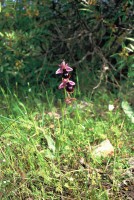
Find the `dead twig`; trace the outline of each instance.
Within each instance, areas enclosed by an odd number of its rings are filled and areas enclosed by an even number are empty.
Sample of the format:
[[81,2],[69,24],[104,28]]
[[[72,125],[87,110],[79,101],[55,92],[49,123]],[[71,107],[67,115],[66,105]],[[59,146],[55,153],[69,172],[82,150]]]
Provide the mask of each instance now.
[[94,54],[94,50],[93,52],[89,52],[89,50],[80,60],[74,63],[73,62],[73,66],[79,65],[81,63],[88,57],[86,56],[93,55]]

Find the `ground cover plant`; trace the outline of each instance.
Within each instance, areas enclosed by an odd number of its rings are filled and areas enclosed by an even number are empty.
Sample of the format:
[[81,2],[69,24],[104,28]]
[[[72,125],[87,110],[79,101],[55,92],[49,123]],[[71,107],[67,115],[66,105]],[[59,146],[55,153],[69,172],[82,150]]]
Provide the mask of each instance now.
[[[133,149],[133,142],[134,126],[130,119],[125,114],[121,108],[120,102],[112,95],[105,94],[101,95],[96,93],[95,99],[91,101],[88,97],[82,100],[78,99],[69,106],[63,102],[55,103],[54,96],[43,96],[40,92],[38,95],[33,92],[28,92],[20,97],[15,93],[11,93],[11,90],[6,91],[1,88],[0,107],[0,198],[4,200],[13,199],[11,200],[22,199],[28,200],[39,199],[57,200],[64,199],[73,200],[78,199],[82,200],[92,199],[90,200],[118,199],[133,199],[133,182],[132,178],[133,169],[132,165]],[[115,149],[114,156],[103,159],[95,159],[92,155],[92,147],[107,138],[110,140]],[[109,104],[114,105],[114,109],[110,111],[108,108]]]

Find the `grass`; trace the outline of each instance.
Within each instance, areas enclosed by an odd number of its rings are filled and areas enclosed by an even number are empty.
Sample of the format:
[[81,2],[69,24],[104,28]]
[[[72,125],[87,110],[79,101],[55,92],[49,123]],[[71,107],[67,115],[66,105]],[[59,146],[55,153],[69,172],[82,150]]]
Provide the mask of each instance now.
[[[95,101],[90,101],[86,97],[83,102],[79,100],[68,106],[61,102],[55,103],[55,97],[46,93],[44,102],[43,95],[38,95],[31,92],[27,96],[23,95],[21,97],[9,91],[7,93],[1,88],[0,107],[0,199],[5,200],[82,200],[101,200],[126,199],[126,192],[130,189],[126,185],[124,190],[122,184],[123,180],[127,180],[131,178],[126,173],[130,167],[128,161],[133,155],[133,136],[134,126],[121,109],[120,102],[113,97],[106,94],[96,96]],[[106,139],[107,137],[115,148],[114,156],[103,159],[96,160],[92,155],[91,148]],[[115,104],[115,109],[112,111],[107,110],[109,103]],[[84,160],[82,164],[80,160]]]

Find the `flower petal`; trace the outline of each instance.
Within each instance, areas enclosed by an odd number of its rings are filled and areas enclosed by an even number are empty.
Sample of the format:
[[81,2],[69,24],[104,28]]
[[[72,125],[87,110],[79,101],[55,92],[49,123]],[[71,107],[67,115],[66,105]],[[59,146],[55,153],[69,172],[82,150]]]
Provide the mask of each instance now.
[[61,69],[66,69],[66,64],[64,60],[63,61],[60,65],[59,65]]
[[67,84],[69,81],[69,79],[64,79],[61,81],[65,84]]
[[70,85],[73,85],[71,86],[75,85],[75,82],[72,81],[68,81]]
[[60,67],[56,72],[56,74],[62,74],[63,72],[63,71]]
[[66,70],[67,72],[72,71],[73,71],[73,69],[67,65],[66,66]]
[[66,87],[66,83],[62,82],[59,86],[58,88],[61,89],[65,87]]

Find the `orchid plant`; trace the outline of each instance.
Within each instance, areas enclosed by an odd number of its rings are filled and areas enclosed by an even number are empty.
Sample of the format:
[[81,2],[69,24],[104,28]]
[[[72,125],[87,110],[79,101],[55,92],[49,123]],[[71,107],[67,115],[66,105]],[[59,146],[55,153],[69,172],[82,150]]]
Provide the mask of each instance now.
[[56,72],[56,74],[61,74],[62,76],[62,81],[59,86],[59,87],[57,88],[62,89],[64,88],[67,94],[67,98],[65,100],[66,103],[69,104],[73,101],[75,100],[75,98],[71,98],[70,94],[74,92],[74,91],[75,81],[74,83],[71,79],[70,81],[70,78],[71,77],[70,72],[74,70],[63,60],[61,64],[58,66],[60,67]]

